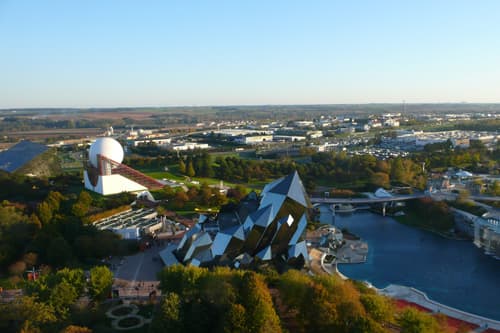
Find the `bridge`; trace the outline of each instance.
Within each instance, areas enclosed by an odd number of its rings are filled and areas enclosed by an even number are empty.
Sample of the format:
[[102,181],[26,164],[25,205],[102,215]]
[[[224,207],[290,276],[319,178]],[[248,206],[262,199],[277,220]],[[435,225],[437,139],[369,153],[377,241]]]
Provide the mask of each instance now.
[[402,201],[412,200],[421,198],[428,197],[428,195],[423,193],[418,193],[420,194],[402,195],[387,197],[383,197],[361,198],[330,198],[310,197],[311,203],[315,204],[363,204],[384,203]]

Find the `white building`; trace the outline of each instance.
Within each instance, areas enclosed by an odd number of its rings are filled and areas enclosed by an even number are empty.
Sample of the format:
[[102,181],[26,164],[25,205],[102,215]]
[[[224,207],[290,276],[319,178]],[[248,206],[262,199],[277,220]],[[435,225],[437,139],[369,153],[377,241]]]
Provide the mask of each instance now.
[[236,142],[243,144],[250,145],[257,144],[265,142],[269,142],[273,141],[273,136],[271,135],[253,135],[249,136],[240,136],[235,139]]
[[85,188],[103,195],[108,195],[126,192],[141,192],[150,189],[162,188],[164,186],[160,182],[133,169],[121,163],[124,156],[124,152],[122,147],[118,141],[108,137],[97,139],[91,146],[89,152],[89,160],[85,167],[84,174],[84,180]]
[[190,142],[185,142],[187,143],[179,144],[175,144],[171,146],[172,149],[176,151],[182,151],[198,149],[207,149],[211,148],[208,144],[204,143]]

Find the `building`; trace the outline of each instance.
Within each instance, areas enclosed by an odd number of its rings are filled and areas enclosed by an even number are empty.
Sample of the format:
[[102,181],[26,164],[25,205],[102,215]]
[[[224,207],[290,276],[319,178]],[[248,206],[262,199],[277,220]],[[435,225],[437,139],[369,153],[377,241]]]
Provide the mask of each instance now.
[[89,159],[85,166],[84,177],[85,188],[103,195],[107,195],[116,194],[124,192],[141,192],[150,189],[155,189],[163,187],[162,183],[131,168],[121,163],[124,156],[124,152],[122,147],[118,141],[108,137],[96,139],[89,149]]
[[265,142],[272,142],[273,140],[273,136],[271,135],[249,135],[245,136],[240,136],[235,139],[235,141],[239,143],[248,145],[259,144]]
[[399,120],[391,118],[384,120],[384,126],[387,127],[399,127],[400,125],[400,124]]
[[166,147],[171,144],[171,138],[157,138],[155,139],[140,139],[131,141],[133,146],[137,146],[150,144],[154,144],[160,147]]
[[177,151],[183,151],[199,149],[207,149],[211,148],[208,144],[204,143],[190,142],[185,142],[187,143],[178,144],[174,144],[170,147],[174,150]]
[[308,261],[308,253],[304,236],[308,222],[308,209],[310,205],[308,198],[298,174],[294,172],[265,186],[259,198],[253,191],[237,205],[226,205],[216,216],[201,215],[197,224],[186,233],[176,248],[168,248],[159,254],[166,265],[174,263],[172,259],[172,253],[178,262],[198,266],[225,265],[235,267],[248,266],[255,262],[280,262],[299,267]]
[[96,228],[100,230],[109,230],[120,235],[124,239],[139,239],[145,235],[154,234],[162,230],[167,220],[163,217],[159,217],[155,209],[151,208],[147,209],[141,208],[136,210],[129,209],[114,215],[99,220],[93,223]]
[[488,254],[500,258],[500,214],[496,213],[497,214],[490,212],[483,214],[482,218],[477,219],[474,224],[474,244],[479,247],[483,249]]

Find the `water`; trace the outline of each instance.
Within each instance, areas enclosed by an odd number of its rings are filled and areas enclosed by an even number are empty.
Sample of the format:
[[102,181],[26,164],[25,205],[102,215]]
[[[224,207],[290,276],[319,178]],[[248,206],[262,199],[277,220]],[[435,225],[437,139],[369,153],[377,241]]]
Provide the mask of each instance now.
[[396,284],[414,287],[426,293],[433,300],[465,311],[494,319],[500,320],[500,261],[486,255],[469,241],[459,241],[446,239],[432,233],[403,225],[390,218],[363,211],[348,215],[338,215],[333,218],[327,211],[326,207],[322,207],[321,221],[329,223],[333,222],[337,227],[347,228],[369,243],[369,254],[365,264],[345,264],[338,267],[341,272],[350,278],[368,281],[378,288],[383,288],[390,284]]

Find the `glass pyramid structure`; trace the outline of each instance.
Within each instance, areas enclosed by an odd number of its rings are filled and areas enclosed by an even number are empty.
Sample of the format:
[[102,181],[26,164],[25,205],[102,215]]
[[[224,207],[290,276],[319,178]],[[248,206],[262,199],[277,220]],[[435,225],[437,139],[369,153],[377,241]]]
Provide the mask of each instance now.
[[259,198],[253,191],[237,205],[229,205],[222,208],[218,215],[212,217],[204,215],[200,216],[198,223],[185,234],[174,253],[180,262],[197,266],[228,265],[236,267],[246,266],[255,261],[282,261],[295,266],[302,265],[308,261],[308,253],[304,236],[308,221],[308,210],[310,203],[297,171],[289,175],[274,181],[265,186]]

